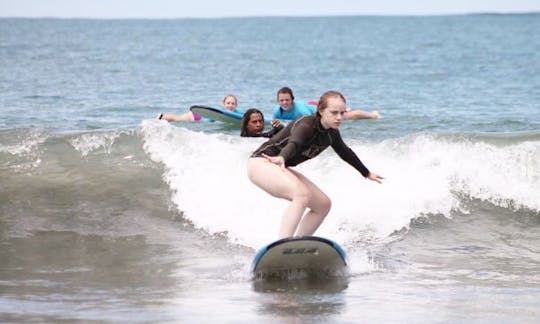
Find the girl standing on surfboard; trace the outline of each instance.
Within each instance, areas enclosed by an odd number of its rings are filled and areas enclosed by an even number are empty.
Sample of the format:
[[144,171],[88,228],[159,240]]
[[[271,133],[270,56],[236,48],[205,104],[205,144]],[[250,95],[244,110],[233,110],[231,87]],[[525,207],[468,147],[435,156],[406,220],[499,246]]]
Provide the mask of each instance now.
[[[165,120],[170,122],[187,121],[187,122],[194,121],[202,121],[203,117],[197,113],[189,111],[189,112],[180,115],[174,114],[168,114],[160,113],[157,118],[157,119],[161,120]],[[224,109],[229,110],[227,111],[242,113],[242,112],[236,109],[237,105],[237,97],[231,94],[229,94],[224,97],[222,104]]]
[[299,172],[291,168],[307,160],[315,157],[330,146],[345,161],[356,169],[367,179],[381,183],[383,177],[368,170],[353,151],[344,143],[338,130],[346,111],[346,101],[343,95],[336,91],[328,91],[321,96],[315,114],[302,117],[289,124],[282,130],[258,148],[251,156],[248,162],[248,177],[256,185],[273,196],[291,201],[283,213],[279,234],[279,239],[294,236],[312,235],[320,225],[331,208],[331,199],[306,177]]

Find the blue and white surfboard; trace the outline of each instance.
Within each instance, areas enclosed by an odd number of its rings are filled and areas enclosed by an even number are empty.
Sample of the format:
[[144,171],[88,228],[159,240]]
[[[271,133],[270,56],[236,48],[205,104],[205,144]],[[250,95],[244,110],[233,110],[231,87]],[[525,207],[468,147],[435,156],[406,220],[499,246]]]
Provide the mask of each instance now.
[[346,273],[347,264],[346,253],[336,242],[325,238],[313,236],[304,236],[302,237],[293,237],[279,240],[271,243],[265,246],[258,251],[252,263],[251,272],[256,277],[266,277],[279,276],[293,272],[303,272],[309,275],[341,276]]
[[191,111],[200,115],[205,118],[218,121],[240,125],[243,115],[244,114],[234,111],[234,112],[221,108],[217,108],[205,106],[195,105],[190,107]]
[[[224,109],[222,107],[218,107],[220,108],[198,105],[194,105],[190,107],[190,111],[196,113],[209,120],[218,121],[240,127],[243,116],[243,113],[238,111],[231,111]],[[265,124],[270,126],[270,120],[265,120]]]

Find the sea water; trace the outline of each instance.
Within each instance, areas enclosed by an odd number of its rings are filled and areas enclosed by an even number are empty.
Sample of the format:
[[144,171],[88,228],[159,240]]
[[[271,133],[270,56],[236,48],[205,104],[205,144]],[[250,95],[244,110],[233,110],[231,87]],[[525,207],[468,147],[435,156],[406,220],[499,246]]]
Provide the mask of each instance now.
[[[276,322],[531,322],[540,321],[540,61],[539,14],[412,17],[340,17],[148,20],[0,19],[0,322]],[[277,238],[280,216],[287,203],[265,194],[246,178],[246,159],[265,140],[239,137],[239,130],[219,123],[169,123],[154,119],[159,112],[182,113],[195,104],[217,106],[227,92],[237,94],[240,108],[258,107],[269,119],[278,88],[289,85],[298,100],[317,99],[326,89],[340,90],[351,107],[379,111],[383,119],[345,122],[340,129],[345,140],[371,170],[386,177],[383,185],[365,180],[330,149],[296,168],[315,182],[334,202],[330,213],[316,234],[336,241],[348,252],[349,277],[319,282],[260,283],[252,280],[248,269],[257,249]]]

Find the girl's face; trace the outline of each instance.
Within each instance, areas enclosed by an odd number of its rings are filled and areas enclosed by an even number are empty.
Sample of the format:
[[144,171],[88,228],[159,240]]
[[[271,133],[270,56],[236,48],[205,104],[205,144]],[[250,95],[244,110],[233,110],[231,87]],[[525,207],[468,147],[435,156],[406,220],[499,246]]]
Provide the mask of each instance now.
[[237,103],[235,98],[231,96],[229,96],[224,99],[223,104],[224,108],[230,111],[234,111],[237,106]]
[[263,131],[264,127],[264,121],[262,115],[258,113],[252,113],[249,118],[249,120],[246,127],[249,135],[252,136],[260,134]]
[[292,101],[293,103],[292,96],[288,93],[279,93],[278,96],[278,103],[281,108],[286,111],[290,110],[292,107]]
[[322,126],[326,129],[330,128],[337,129],[339,128],[343,119],[343,116],[346,111],[346,104],[341,98],[337,97],[331,97],[327,99],[328,106],[322,110],[319,110],[319,114],[321,115],[321,122]]

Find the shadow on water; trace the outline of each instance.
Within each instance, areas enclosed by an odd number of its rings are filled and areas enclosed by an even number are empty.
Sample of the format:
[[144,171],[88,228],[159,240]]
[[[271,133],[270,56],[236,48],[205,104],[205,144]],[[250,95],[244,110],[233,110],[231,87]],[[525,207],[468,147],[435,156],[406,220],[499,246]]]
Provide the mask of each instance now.
[[348,277],[309,276],[293,277],[283,278],[278,277],[268,278],[259,278],[253,280],[253,289],[257,292],[271,292],[294,293],[337,293],[345,290],[348,286],[349,281]]
[[323,319],[340,314],[346,306],[346,300],[343,292],[347,289],[349,282],[349,277],[306,276],[301,276],[301,278],[277,278],[253,279],[253,289],[260,294],[258,298],[259,302],[259,312],[264,315],[279,316],[280,320],[285,320],[288,318],[295,321],[302,320],[303,316],[313,319],[313,316]]

